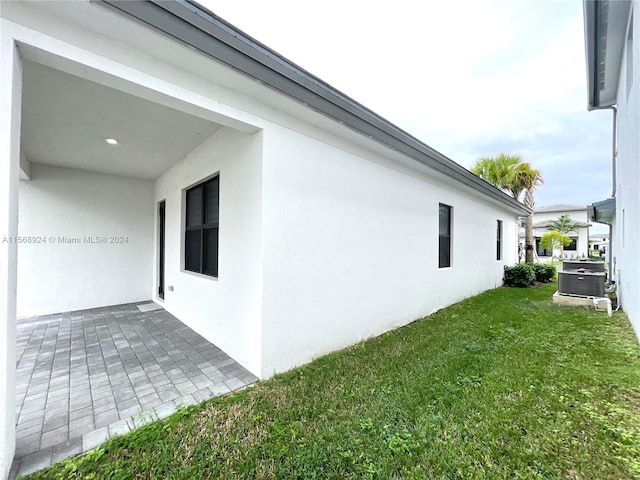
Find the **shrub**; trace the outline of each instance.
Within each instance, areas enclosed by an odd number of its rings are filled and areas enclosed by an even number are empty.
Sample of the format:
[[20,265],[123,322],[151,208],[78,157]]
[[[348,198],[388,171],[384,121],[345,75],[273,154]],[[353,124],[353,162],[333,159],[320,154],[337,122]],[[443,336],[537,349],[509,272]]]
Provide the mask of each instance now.
[[522,288],[533,285],[536,277],[533,266],[525,263],[520,263],[511,267],[507,266],[504,267],[504,276],[503,280],[505,285],[509,286]]
[[546,264],[534,264],[533,268],[535,276],[535,281],[543,283],[547,283],[554,279],[556,272],[556,268],[551,264]]

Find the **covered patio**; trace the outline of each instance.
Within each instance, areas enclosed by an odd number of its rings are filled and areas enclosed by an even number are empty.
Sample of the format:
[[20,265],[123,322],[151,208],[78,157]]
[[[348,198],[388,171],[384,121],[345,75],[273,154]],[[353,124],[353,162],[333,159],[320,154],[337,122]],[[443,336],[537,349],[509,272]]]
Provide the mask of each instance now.
[[[185,406],[248,385],[261,371],[260,286],[262,119],[236,106],[236,93],[215,82],[237,88],[236,73],[220,62],[203,62],[202,54],[90,1],[70,4],[25,3],[2,8],[0,143],[1,210],[0,289],[0,439],[0,477],[27,473],[73,454],[86,451],[112,436]],[[186,268],[186,190],[222,172],[225,180],[219,194],[225,208],[220,212],[220,276]],[[139,311],[138,306],[152,301],[168,310]],[[218,247],[209,237],[208,249],[217,255]],[[120,39],[116,44],[105,40],[113,34]]]
[[[243,291],[254,287],[247,270],[257,264],[242,241],[259,237],[247,228],[247,213],[235,210],[246,203],[245,177],[237,172],[262,159],[257,127],[218,112],[219,103],[192,91],[180,82],[150,81],[152,77],[91,53],[68,59],[66,49],[52,52],[24,42],[12,47],[15,89],[11,91],[12,110],[7,119],[15,132],[11,144],[14,180],[20,175],[20,183],[11,187],[10,217],[16,228],[7,237],[7,253],[0,261],[0,268],[7,274],[6,297],[0,298],[0,309],[7,320],[0,333],[7,347],[0,374],[7,390],[0,392],[5,408],[0,420],[2,476],[10,469],[11,476],[27,474],[66,457],[88,451],[108,439],[193,404],[247,386],[258,379],[241,365],[256,371],[260,338],[254,325],[258,318]],[[221,241],[227,255],[222,263],[229,273],[221,279],[184,270],[185,223],[182,218],[186,188],[218,172],[225,161],[226,187],[243,198],[228,197],[228,236]]]
[[182,323],[155,303],[141,302],[20,319],[17,325],[17,345],[16,452],[11,478],[43,468],[66,457],[92,449],[112,436],[125,433],[150,421],[169,416],[180,407],[191,405],[245,387],[258,379],[222,351]]

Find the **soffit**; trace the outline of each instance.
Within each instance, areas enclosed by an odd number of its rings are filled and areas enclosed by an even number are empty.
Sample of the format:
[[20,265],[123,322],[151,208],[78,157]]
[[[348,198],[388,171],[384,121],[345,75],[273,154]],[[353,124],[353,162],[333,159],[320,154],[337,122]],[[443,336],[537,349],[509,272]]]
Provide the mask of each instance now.
[[[31,61],[24,61],[22,131],[22,149],[31,162],[145,179],[155,179],[218,130],[220,125],[82,78]],[[104,138],[116,138],[119,143],[115,147],[106,143]]]

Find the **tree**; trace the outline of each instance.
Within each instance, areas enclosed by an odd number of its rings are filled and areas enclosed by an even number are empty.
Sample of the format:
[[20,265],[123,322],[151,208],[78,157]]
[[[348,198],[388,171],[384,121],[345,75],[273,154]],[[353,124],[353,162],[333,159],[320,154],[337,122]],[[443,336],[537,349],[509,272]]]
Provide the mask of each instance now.
[[[540,171],[534,168],[528,163],[521,163],[517,168],[514,177],[514,185],[519,188],[525,191],[524,204],[533,211],[535,207],[535,199],[534,194],[535,188],[543,183],[543,178]],[[532,215],[526,216],[525,229],[525,262],[531,264],[533,263],[534,242],[533,237],[533,220]]]
[[546,233],[541,237],[540,246],[545,249],[554,250],[559,249],[562,257],[563,253],[563,248],[571,243],[571,239],[567,236],[557,230],[553,230]]
[[[521,156],[517,154],[506,154],[502,153],[495,157],[484,157],[477,161],[471,171],[484,180],[501,189],[520,202],[520,195],[525,192],[524,205],[533,210],[535,206],[534,189],[544,182],[540,171],[532,167],[529,163],[523,162]],[[525,230],[525,261],[533,264],[533,236],[532,215],[526,217]],[[518,225],[518,236],[520,227]]]
[[512,182],[514,170],[518,164],[522,163],[521,157],[516,154],[513,155],[501,153],[496,157],[486,157],[479,159],[471,170],[473,173],[489,183],[509,193],[517,199],[519,195],[512,192],[510,188]]
[[582,223],[573,221],[568,214],[562,214],[559,218],[555,220],[549,221],[547,226],[547,230],[555,230],[563,234],[565,234],[574,231],[579,227],[584,225]]

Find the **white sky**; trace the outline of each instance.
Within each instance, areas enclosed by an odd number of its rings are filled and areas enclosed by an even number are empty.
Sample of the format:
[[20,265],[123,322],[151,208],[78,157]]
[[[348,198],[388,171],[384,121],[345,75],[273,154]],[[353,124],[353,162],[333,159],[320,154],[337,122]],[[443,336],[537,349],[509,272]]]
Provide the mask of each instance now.
[[311,2],[287,0],[256,1],[226,0],[198,0],[201,4],[245,32],[467,168],[480,157],[497,155],[501,152],[519,153],[544,175],[545,183],[535,194],[538,206],[559,203],[586,204],[607,198],[611,192],[611,111],[587,112],[587,101],[582,8],[581,0],[536,1],[532,0],[397,0],[393,2],[351,0]]

